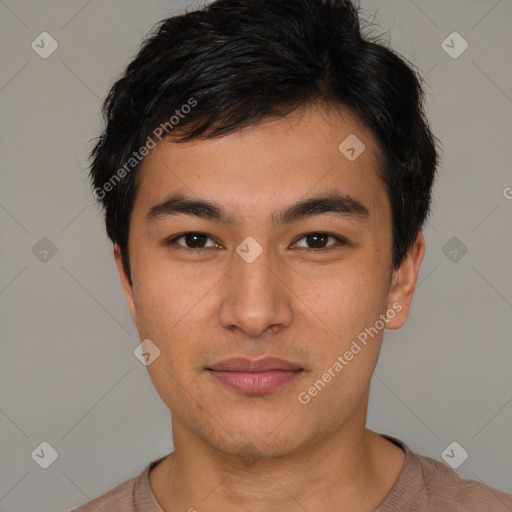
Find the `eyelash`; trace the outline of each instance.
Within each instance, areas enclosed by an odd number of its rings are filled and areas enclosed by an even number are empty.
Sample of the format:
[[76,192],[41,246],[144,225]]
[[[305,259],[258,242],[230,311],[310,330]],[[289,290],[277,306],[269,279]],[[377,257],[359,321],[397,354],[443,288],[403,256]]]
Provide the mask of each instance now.
[[[348,245],[348,241],[343,238],[329,233],[313,231],[315,232],[309,232],[303,235],[296,240],[293,245],[294,245],[305,238],[309,235],[322,235],[333,238],[341,245]],[[183,233],[167,241],[165,245],[169,245],[175,244],[177,240],[188,235],[198,235],[206,237],[213,241],[213,239],[205,233],[192,231]],[[298,248],[310,252],[326,252],[337,248],[337,244],[332,244],[324,248]],[[178,244],[177,250],[191,251],[197,253],[202,253],[214,247],[200,248],[189,248]]]

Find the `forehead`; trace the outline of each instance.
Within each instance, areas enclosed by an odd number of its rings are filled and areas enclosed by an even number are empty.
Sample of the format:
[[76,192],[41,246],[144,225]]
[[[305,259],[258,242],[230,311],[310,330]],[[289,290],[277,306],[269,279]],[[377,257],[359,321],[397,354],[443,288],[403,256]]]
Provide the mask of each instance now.
[[235,220],[242,222],[247,218],[275,210],[275,206],[287,204],[302,198],[336,190],[359,201],[375,216],[378,212],[373,210],[389,208],[384,185],[379,176],[380,155],[378,146],[373,135],[350,110],[313,107],[301,107],[283,118],[271,118],[220,137],[178,143],[169,138],[159,143],[145,158],[140,171],[139,186],[134,207],[134,216],[145,216],[153,206],[163,201],[167,195],[177,192],[191,198],[210,199],[227,207]]

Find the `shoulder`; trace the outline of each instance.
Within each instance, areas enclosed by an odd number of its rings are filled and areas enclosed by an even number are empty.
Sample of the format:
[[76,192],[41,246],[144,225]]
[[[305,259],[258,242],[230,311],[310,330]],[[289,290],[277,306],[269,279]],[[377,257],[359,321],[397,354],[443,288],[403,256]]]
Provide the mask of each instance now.
[[480,512],[484,510],[488,512],[512,512],[512,495],[503,492],[476,480],[462,478],[456,471],[442,463],[429,457],[414,453],[415,457],[420,465],[424,484],[424,494],[438,506],[447,511],[457,511],[462,510],[469,512]]
[[96,512],[99,510],[107,510],[110,512],[135,512],[134,502],[133,497],[135,484],[138,477],[136,477],[125,481],[109,491],[73,510],[70,512]]
[[96,512],[100,511],[117,512],[163,512],[152,492],[149,482],[149,472],[160,462],[167,457],[163,456],[150,462],[139,475],[125,481],[109,491],[69,512]]
[[414,491],[407,494],[407,505],[403,510],[419,511],[424,510],[450,512],[512,512],[512,495],[503,492],[476,480],[462,478],[457,472],[442,462],[413,451],[404,443],[394,437],[392,442],[397,442],[406,452],[406,464],[399,478],[404,489],[407,488]]

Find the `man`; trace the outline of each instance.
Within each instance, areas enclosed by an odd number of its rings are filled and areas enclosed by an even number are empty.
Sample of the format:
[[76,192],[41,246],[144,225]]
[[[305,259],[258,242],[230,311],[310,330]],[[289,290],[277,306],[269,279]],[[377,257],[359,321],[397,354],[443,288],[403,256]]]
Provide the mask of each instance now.
[[394,52],[361,36],[357,11],[348,0],[219,0],[202,9],[164,20],[111,90],[105,104],[106,130],[93,151],[91,174],[95,195],[105,207],[107,232],[114,245],[114,256],[151,380],[172,415],[174,452],[150,463],[139,476],[125,482],[76,511],[163,512],[188,511],[233,512],[504,511],[512,510],[512,496],[482,484],[462,479],[446,465],[413,452],[403,441],[366,429],[370,380],[378,360],[384,329],[399,329],[407,319],[426,245],[421,231],[428,214],[438,155],[422,106],[422,89],[416,73]]

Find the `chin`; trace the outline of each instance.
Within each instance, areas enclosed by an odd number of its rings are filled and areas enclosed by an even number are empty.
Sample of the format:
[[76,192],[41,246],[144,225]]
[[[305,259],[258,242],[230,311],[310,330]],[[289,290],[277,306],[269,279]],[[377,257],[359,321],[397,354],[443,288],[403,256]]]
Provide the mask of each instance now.
[[[259,428],[255,423],[248,422],[239,427],[231,426],[225,430],[221,428],[220,438],[208,440],[210,444],[220,451],[228,455],[241,457],[242,461],[246,458],[248,462],[253,462],[257,459],[282,457],[299,450],[309,437],[302,426],[298,425],[291,429],[289,424],[286,425],[278,423],[284,418],[280,418],[270,429],[267,425],[263,425]],[[226,430],[229,432],[237,432],[232,435],[227,435]]]

